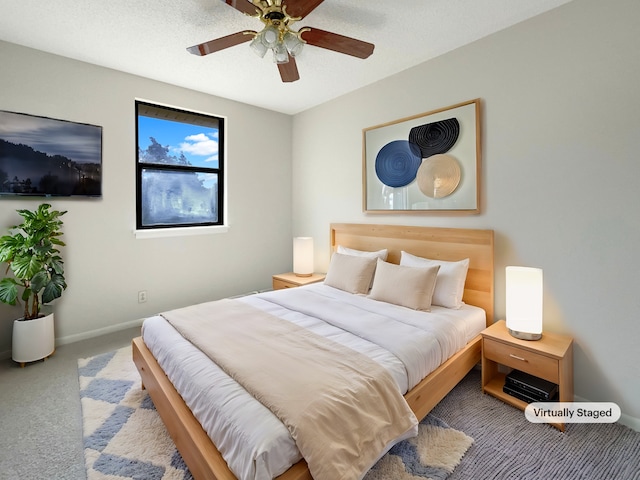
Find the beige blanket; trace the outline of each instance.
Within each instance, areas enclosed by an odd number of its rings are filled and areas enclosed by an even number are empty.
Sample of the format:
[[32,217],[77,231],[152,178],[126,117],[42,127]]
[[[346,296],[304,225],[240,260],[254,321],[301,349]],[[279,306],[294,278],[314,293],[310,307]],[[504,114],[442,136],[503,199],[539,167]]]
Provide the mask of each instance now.
[[239,301],[222,300],[187,307],[162,314],[182,335],[196,345],[226,372],[273,412],[289,429],[315,480],[359,480],[375,462],[398,438],[417,428],[417,421],[388,372],[366,356]]

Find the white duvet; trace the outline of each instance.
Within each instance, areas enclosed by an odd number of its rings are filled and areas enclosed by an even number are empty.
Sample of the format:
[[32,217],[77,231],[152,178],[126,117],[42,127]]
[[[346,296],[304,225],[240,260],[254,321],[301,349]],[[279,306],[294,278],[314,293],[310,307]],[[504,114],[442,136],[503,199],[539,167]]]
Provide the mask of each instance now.
[[[433,306],[431,312],[420,312],[344,292],[322,284],[258,294],[238,299],[280,318],[288,320],[366,355],[387,369],[394,379],[400,391],[404,394],[477,335],[485,326],[485,312],[479,308],[465,305],[459,311]],[[251,396],[199,350],[186,340],[159,315],[145,320],[143,327],[143,339],[169,378],[219,450],[234,474],[241,480],[269,480],[281,474],[302,458],[287,429],[270,411]]]

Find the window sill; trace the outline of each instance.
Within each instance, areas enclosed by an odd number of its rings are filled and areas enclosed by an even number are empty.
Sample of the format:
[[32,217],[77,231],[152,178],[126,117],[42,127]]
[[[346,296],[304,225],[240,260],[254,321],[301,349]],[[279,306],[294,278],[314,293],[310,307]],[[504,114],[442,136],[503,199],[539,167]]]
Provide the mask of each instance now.
[[220,226],[214,226],[166,228],[137,230],[133,232],[136,239],[160,238],[165,237],[192,236],[195,235],[207,235],[225,233],[229,231],[229,227],[225,225]]

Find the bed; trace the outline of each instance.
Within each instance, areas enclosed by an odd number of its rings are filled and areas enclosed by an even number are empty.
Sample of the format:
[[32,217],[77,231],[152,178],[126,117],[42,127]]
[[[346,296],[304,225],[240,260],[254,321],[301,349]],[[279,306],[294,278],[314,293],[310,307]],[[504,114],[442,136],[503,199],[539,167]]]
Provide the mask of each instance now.
[[[478,307],[485,312],[483,327],[493,322],[493,231],[405,226],[350,224],[332,224],[330,228],[330,241],[332,253],[341,248],[370,252],[387,249],[387,262],[398,264],[401,260],[401,252],[407,252],[416,257],[451,262],[469,259],[464,288],[463,302],[470,308]],[[216,446],[169,379],[143,338],[139,337],[133,340],[133,358],[141,376],[143,385],[148,391],[159,413],[182,456],[196,479],[235,480],[236,476],[232,472]],[[415,383],[404,395],[407,404],[418,419],[422,418],[480,361],[480,337],[475,335],[445,361],[424,378]],[[312,478],[305,460],[300,460],[276,478],[283,480],[299,480]],[[332,288],[320,285],[315,287],[323,295]],[[298,295],[319,293],[300,290]],[[249,302],[262,302],[259,297]],[[358,302],[367,300],[353,299]]]

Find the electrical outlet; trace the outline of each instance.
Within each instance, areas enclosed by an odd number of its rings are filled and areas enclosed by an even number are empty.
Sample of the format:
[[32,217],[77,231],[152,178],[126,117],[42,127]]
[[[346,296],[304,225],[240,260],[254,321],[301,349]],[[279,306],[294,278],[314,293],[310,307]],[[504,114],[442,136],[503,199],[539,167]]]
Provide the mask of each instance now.
[[138,303],[145,303],[147,300],[147,292],[144,290],[138,292]]

